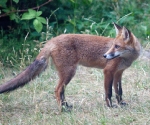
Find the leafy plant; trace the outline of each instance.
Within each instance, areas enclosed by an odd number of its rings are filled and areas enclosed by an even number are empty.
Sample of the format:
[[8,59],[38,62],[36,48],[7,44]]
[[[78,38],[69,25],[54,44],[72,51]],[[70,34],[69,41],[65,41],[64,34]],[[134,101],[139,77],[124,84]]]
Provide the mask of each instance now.
[[37,32],[41,32],[42,28],[43,28],[43,24],[46,24],[46,19],[42,17],[41,18],[42,11],[36,11],[32,9],[29,9],[27,13],[26,11],[22,16],[21,20],[32,20],[33,18],[33,22],[34,28],[35,28]]
[[[42,11],[39,11],[39,8],[47,4],[53,0],[48,0],[48,1],[42,4],[37,6],[38,7],[31,7],[33,8],[29,7],[30,8],[32,9],[23,9],[19,10],[20,7],[22,7],[22,3],[23,4],[21,0],[2,0],[4,1],[0,1],[0,10],[1,8],[0,12],[1,12],[0,18],[7,16],[9,16],[11,21],[13,21],[18,24],[23,24],[22,21],[23,20],[33,20],[34,29],[38,32],[38,33],[42,31],[43,27],[43,24],[46,24],[46,20],[43,16],[42,18]],[[40,3],[41,1],[42,0],[38,0],[37,3]],[[27,0],[23,1],[26,2],[30,2]],[[38,11],[35,11],[35,9],[38,9]],[[35,4],[33,1],[33,5]],[[23,16],[22,14],[23,12]],[[27,11],[29,12],[26,12]],[[23,18],[20,18],[21,17]]]
[[[0,39],[0,45],[2,48],[0,51],[0,56],[2,64],[9,62],[10,57],[15,57],[15,54],[11,53],[9,56],[3,52],[9,52],[10,49],[14,48],[17,55],[16,60],[20,60],[21,56],[19,49],[23,49],[22,46],[25,37],[28,32],[29,34],[26,42],[31,46],[30,49],[34,49],[35,46],[40,45],[47,40],[51,39],[53,37],[63,33],[82,33],[115,37],[115,31],[111,22],[115,22],[122,26],[125,26],[134,33],[137,38],[141,39],[141,43],[145,46],[149,43],[150,29],[149,17],[150,17],[150,0],[140,0],[136,1],[126,0],[56,0],[51,2],[51,0],[38,0],[34,1],[24,0],[0,0],[0,24],[2,16],[4,18],[8,16],[10,17],[5,20],[10,22],[8,25],[6,24],[8,28],[6,29],[1,28]],[[19,64],[19,61],[15,62]],[[30,50],[28,54],[30,55]]]

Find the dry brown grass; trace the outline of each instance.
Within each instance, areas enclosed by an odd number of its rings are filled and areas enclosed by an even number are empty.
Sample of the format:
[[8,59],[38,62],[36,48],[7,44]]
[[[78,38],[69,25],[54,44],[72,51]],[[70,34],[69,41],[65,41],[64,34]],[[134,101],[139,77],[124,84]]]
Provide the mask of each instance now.
[[[24,87],[13,92],[6,94],[0,94],[0,123],[5,125],[10,124],[17,124],[26,125],[30,124],[57,125],[110,125],[114,124],[119,125],[146,125],[150,124],[150,87],[150,60],[145,58],[146,59],[140,58],[129,68],[124,72],[122,84],[123,84],[123,98],[128,104],[127,106],[115,108],[107,108],[105,104],[104,97],[103,79],[103,75],[102,70],[90,68],[79,66],[76,75],[66,89],[66,98],[69,103],[73,105],[73,109],[71,113],[67,112],[59,113],[56,101],[54,95],[54,89],[56,85],[57,79],[57,75],[54,69],[49,68],[36,79]],[[4,75],[4,79],[1,79],[0,84],[12,78],[12,71],[1,68],[0,74]],[[113,92],[113,104],[116,104],[116,100]]]

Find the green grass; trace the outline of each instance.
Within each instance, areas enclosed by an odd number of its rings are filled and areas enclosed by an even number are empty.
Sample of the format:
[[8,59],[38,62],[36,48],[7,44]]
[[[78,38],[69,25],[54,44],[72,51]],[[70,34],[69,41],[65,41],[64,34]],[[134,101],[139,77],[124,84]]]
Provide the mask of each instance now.
[[[10,93],[0,95],[0,123],[5,125],[6,124],[14,125],[16,124],[27,125],[31,124],[56,125],[110,125],[114,124],[119,125],[137,125],[150,124],[150,97],[149,99],[150,91],[149,89],[150,87],[149,79],[150,77],[149,73],[150,69],[150,60],[145,58],[139,58],[133,65],[124,72],[122,81],[123,87],[123,98],[128,104],[127,106],[114,108],[110,108],[106,107],[104,99],[103,76],[102,70],[98,69],[90,68],[79,66],[76,75],[66,89],[66,98],[69,103],[73,105],[73,109],[72,112],[64,112],[60,113],[54,96],[54,89],[56,85],[58,77],[55,69],[49,67],[48,69],[37,78],[24,87]],[[0,73],[3,77],[0,82],[1,84],[9,80],[13,77],[13,72],[17,73],[19,72],[8,69],[4,69],[2,66]],[[117,104],[115,97],[113,92],[113,104]]]
[[[122,81],[123,87],[123,100],[129,104],[123,107],[111,108],[106,107],[103,83],[104,83],[103,72],[99,69],[87,68],[79,66],[76,74],[66,89],[66,98],[69,104],[73,104],[73,108],[72,112],[66,112],[60,113],[56,101],[54,94],[54,91],[58,78],[56,71],[50,67],[36,79],[24,87],[10,93],[0,95],[0,124],[5,125],[14,125],[18,124],[25,125],[33,124],[53,125],[126,125],[150,125],[150,81],[150,60],[145,58],[139,58],[133,65],[124,72]],[[40,41],[45,41],[47,37],[45,36],[53,36],[64,33],[85,33],[109,36],[113,37],[115,33],[111,23],[115,22],[122,26],[124,26],[131,30],[141,41],[142,45],[148,49],[149,48],[149,42],[150,28],[149,18],[150,5],[148,0],[144,1],[140,0],[136,1],[112,0],[99,2],[98,0],[93,1],[92,5],[90,4],[81,3],[81,1],[75,1],[75,3],[70,0],[70,4],[68,1],[63,1],[63,4],[59,5],[58,13],[54,14],[55,18],[57,18],[49,22],[49,29],[40,34],[34,36],[32,31],[26,31],[30,34],[28,36],[22,27],[13,30],[8,33],[1,30],[0,46],[1,46],[0,53],[0,85],[12,78],[21,71],[10,69],[5,66],[21,69],[31,61],[38,51],[42,44]],[[113,96],[112,98],[113,104],[117,104],[114,93],[113,91]],[[67,5],[70,9],[66,10],[60,9]],[[67,13],[69,10],[70,14],[63,14],[59,12]],[[65,20],[60,22],[59,20]]]

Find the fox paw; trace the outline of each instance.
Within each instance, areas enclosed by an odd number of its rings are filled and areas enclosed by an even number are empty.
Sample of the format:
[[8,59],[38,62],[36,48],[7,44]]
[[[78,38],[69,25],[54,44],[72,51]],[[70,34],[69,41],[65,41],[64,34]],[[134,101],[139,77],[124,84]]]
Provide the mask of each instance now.
[[64,112],[71,112],[71,111],[73,107],[72,105],[68,105],[68,103],[66,102],[61,104],[63,105],[62,106],[61,111]]
[[119,103],[119,105],[123,106],[127,106],[128,104],[127,103],[122,101],[122,102]]

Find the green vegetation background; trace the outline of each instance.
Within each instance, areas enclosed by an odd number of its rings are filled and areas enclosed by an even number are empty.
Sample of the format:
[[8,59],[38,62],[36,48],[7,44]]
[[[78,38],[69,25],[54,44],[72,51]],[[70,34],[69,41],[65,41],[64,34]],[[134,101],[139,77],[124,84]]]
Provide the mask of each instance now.
[[[139,38],[143,46],[147,45],[149,41],[150,29],[150,0],[54,0],[45,5],[40,7],[39,9],[35,9],[38,13],[39,11],[43,14],[41,16],[46,19],[47,23],[43,24],[41,32],[37,32],[33,24],[33,19],[26,20],[22,20],[22,15],[28,12],[17,12],[17,10],[24,10],[41,5],[48,0],[38,0],[34,1],[28,0],[2,0],[0,4],[1,15],[5,14],[8,12],[12,12],[12,13],[7,16],[0,18],[1,29],[0,30],[0,65],[10,67],[23,68],[35,58],[41,47],[42,47],[46,40],[51,39],[51,38],[63,33],[78,33],[83,34],[81,33],[100,35],[106,36],[115,37],[115,32],[113,27],[112,22],[115,22],[122,26],[125,26],[135,34],[137,38]],[[6,17],[7,21],[2,25],[3,21]],[[15,10],[14,12],[11,11]]]

